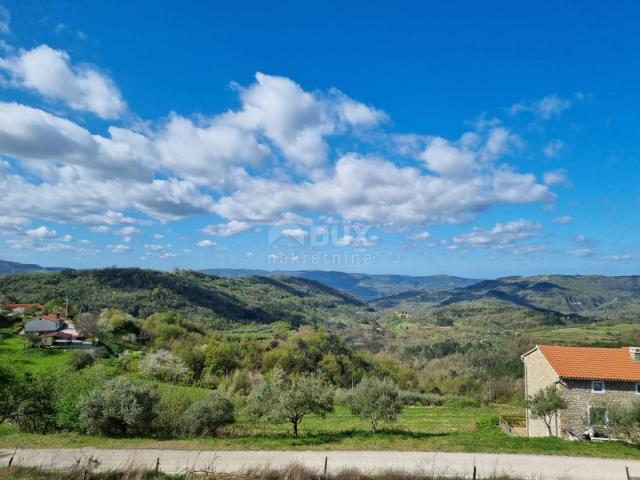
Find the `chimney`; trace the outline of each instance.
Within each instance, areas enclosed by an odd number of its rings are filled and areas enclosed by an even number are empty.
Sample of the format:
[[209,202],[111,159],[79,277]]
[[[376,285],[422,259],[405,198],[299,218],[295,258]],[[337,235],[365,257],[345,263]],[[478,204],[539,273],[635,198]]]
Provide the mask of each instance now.
[[631,359],[636,362],[640,362],[640,347],[629,347],[629,354]]

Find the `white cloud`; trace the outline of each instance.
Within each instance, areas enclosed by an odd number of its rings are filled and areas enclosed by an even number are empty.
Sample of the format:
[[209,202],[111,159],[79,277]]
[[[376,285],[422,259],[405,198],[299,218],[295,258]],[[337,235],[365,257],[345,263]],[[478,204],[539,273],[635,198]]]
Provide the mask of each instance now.
[[545,172],[544,173],[543,177],[545,185],[552,186],[570,186],[572,182],[568,181],[567,172],[563,170],[553,170]]
[[95,69],[84,65],[72,65],[68,52],[53,49],[47,45],[41,45],[27,51],[22,51],[19,55],[7,57],[0,60],[0,68],[9,73],[11,80],[15,85],[35,91],[49,99],[61,101],[65,103],[75,110],[91,112],[105,119],[111,119],[118,118],[126,109],[126,104],[111,78]]
[[232,220],[225,224],[209,225],[201,229],[201,233],[202,232],[209,235],[218,236],[231,236],[246,232],[251,229],[251,225],[249,223],[242,221]]
[[217,246],[217,243],[207,239],[197,242],[197,246],[202,247],[209,248]]
[[522,244],[521,242],[541,235],[542,227],[540,224],[527,220],[522,219],[505,223],[497,223],[492,229],[474,228],[472,232],[454,237],[453,241],[455,245],[461,246],[484,247],[490,247],[495,249],[517,254],[530,253],[544,250],[545,246],[533,244]]
[[564,148],[564,143],[559,140],[555,140],[545,145],[543,150],[544,155],[550,158],[556,157]]
[[[529,112],[533,114],[541,120],[547,120],[551,118],[560,116],[563,112],[571,107],[574,101],[559,96],[556,94],[551,94],[537,101],[530,103],[516,103],[509,108],[509,112],[512,114],[517,114],[523,112]],[[574,98],[581,99],[577,94]]]
[[292,229],[286,229],[282,230],[281,235],[281,236],[289,238],[300,239],[310,236],[308,232],[300,228],[294,228]]
[[108,245],[107,248],[113,252],[119,254],[127,252],[130,250],[130,247],[126,245],[122,244],[118,244],[114,245]]
[[139,229],[133,226],[127,226],[119,229],[116,233],[121,236],[126,237],[130,237],[134,235],[136,235],[140,233]]
[[26,230],[26,235],[30,238],[37,239],[54,238],[58,236],[56,231],[45,226],[41,226],[33,229]]
[[160,240],[164,238],[164,235],[163,234],[155,233],[154,235],[153,233],[153,238],[157,240]]
[[90,230],[96,233],[106,233],[110,232],[110,228],[108,226],[104,225],[97,225],[99,226],[94,226],[90,227]]
[[408,237],[411,240],[417,241],[421,241],[429,239],[431,237],[430,233],[426,231],[421,231],[423,232],[418,232],[413,234]]
[[319,181],[298,184],[257,178],[250,179],[231,195],[222,197],[212,209],[225,218],[241,219],[245,221],[269,223],[275,221],[283,211],[323,212],[340,215],[343,219],[392,225],[451,223],[470,220],[476,214],[498,204],[510,204],[551,201],[556,197],[544,186],[537,183],[533,175],[515,173],[507,167],[486,167],[483,174],[466,178],[446,178],[424,174],[417,168],[401,167],[383,159],[350,154],[338,159],[331,175]]
[[571,223],[573,220],[572,216],[567,215],[563,215],[565,216],[559,216],[554,218],[553,221],[554,223],[564,225]]

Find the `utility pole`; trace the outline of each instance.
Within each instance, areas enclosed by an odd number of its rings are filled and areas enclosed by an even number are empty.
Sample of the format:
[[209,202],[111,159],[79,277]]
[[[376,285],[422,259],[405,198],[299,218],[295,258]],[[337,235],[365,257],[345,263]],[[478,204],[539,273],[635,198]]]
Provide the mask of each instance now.
[[69,308],[69,298],[67,297],[65,298],[66,302],[65,315],[65,320],[68,320]]

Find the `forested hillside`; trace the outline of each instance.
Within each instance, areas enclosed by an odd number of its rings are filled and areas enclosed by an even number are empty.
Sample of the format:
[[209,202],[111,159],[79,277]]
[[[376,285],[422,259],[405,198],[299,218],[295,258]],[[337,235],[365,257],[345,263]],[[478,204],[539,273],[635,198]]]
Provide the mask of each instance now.
[[254,277],[235,279],[217,277],[191,271],[164,272],[131,268],[110,268],[95,270],[66,270],[54,273],[41,273],[11,274],[0,277],[0,293],[6,300],[24,303],[31,302],[46,302],[52,299],[67,299],[80,311],[98,311],[105,308],[119,309],[138,317],[145,317],[153,313],[170,311],[232,323],[270,323],[276,321],[284,321],[293,325],[317,322],[347,313],[351,314],[368,309],[365,305],[353,297],[315,282],[299,278],[279,277],[272,278]]

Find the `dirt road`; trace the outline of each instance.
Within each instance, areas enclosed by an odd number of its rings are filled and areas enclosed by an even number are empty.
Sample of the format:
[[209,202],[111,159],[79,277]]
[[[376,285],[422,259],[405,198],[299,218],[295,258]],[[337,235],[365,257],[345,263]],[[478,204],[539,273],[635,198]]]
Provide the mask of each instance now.
[[[154,468],[159,457],[159,469],[167,473],[181,473],[206,470],[227,473],[239,472],[250,468],[268,466],[278,468],[296,462],[319,471],[323,470],[326,457],[329,474],[347,468],[356,468],[363,471],[394,469],[446,475],[470,476],[475,464],[481,478],[491,474],[509,474],[519,478],[535,479],[618,480],[626,479],[625,466],[629,466],[632,475],[640,475],[640,461],[619,460],[577,457],[497,454],[448,453],[438,452],[348,451],[203,451],[155,450],[115,450],[85,448],[81,449],[18,449],[12,465],[29,466],[62,469],[71,467],[79,461],[82,465],[90,458],[97,459],[102,470],[120,469],[129,466]],[[6,465],[15,451],[0,448],[0,465]]]

